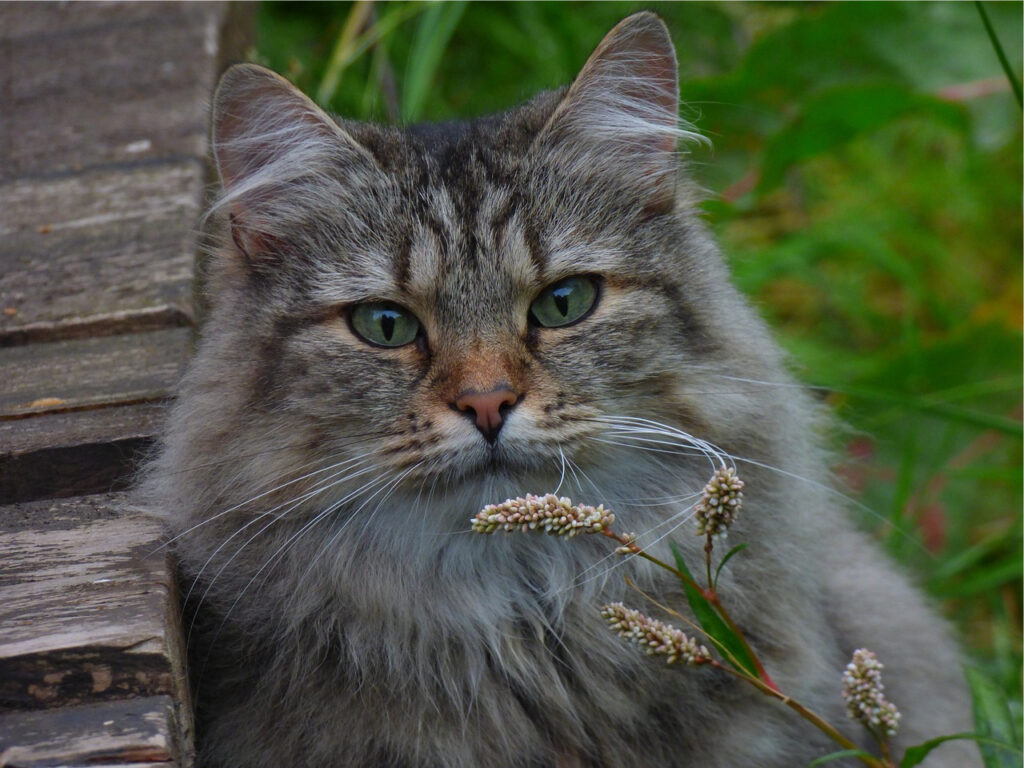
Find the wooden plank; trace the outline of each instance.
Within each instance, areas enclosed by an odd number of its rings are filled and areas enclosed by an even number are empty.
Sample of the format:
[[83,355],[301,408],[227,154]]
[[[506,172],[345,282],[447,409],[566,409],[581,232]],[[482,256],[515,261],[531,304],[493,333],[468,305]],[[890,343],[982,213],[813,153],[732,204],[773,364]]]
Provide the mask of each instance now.
[[157,158],[200,157],[205,151],[208,98],[217,77],[227,63],[240,59],[252,35],[253,11],[249,4],[201,3],[1,3],[0,8],[0,128],[0,148],[6,148],[0,168],[0,178],[71,172],[103,164],[147,162]]
[[[47,415],[11,422],[0,422],[0,436],[8,435],[20,428],[29,428],[29,437],[37,440],[35,449],[0,454],[0,505],[120,490],[129,487],[139,460],[150,449],[163,412],[159,404],[101,409],[97,411]],[[48,445],[45,438],[67,441],[85,431],[93,431],[95,435],[67,445]],[[90,422],[88,430],[81,429],[85,421]]]
[[10,178],[77,170],[97,165],[203,154],[206,125],[206,102],[217,72],[220,30],[227,10],[223,4],[164,3],[82,7],[70,12],[59,4],[0,7],[0,24],[16,28],[0,44],[8,48],[6,76],[6,108],[0,111],[10,136],[9,155],[1,173]]
[[0,349],[0,366],[5,372],[4,388],[0,393],[0,419],[22,418],[29,415],[153,401],[165,398],[179,379],[191,348],[191,329],[173,328],[141,334],[130,334],[25,345]]
[[178,380],[191,351],[191,331],[184,327],[153,332],[36,344],[0,349],[0,366],[8,376],[0,396],[0,505],[125,488],[141,453],[148,449],[162,420],[164,406]]
[[205,171],[200,160],[140,167],[130,171],[111,169],[46,181],[24,180],[0,186],[0,203],[5,207],[0,229],[0,346],[34,339],[31,328],[53,324],[72,328],[64,337],[76,335],[75,328],[88,328],[121,315],[124,328],[131,329],[131,316],[159,310],[175,324],[191,322],[196,231]]
[[[40,2],[3,2],[0,29],[0,41],[29,37],[76,36],[99,27],[134,24],[152,18],[161,11],[151,3],[127,2],[100,1],[85,3],[67,2],[52,3]],[[181,2],[168,2],[159,5],[174,6],[189,5]],[[204,3],[204,5],[219,5],[219,3]]]
[[107,494],[0,507],[0,547],[5,559],[0,579],[0,711],[49,708],[138,696],[168,695],[187,702],[180,628],[180,608],[169,558],[162,545],[165,536],[159,523],[133,510],[125,494]]
[[174,700],[167,695],[95,704],[56,710],[0,715],[0,765],[4,768],[103,768],[108,765],[126,768],[149,766],[191,766],[192,760],[178,745],[176,735],[180,729]]
[[0,140],[0,178],[74,171],[100,164],[135,162],[203,154],[206,131],[206,106],[216,78],[227,64],[242,58],[252,36],[255,12],[249,3],[7,3],[0,3]]
[[237,59],[250,38],[253,10],[246,4],[202,3],[0,3],[0,210],[0,346],[104,333],[117,333],[193,322],[192,289],[198,220],[209,177],[205,162],[208,100],[217,76],[227,61]]
[[[127,439],[147,439],[156,434],[164,417],[165,402],[159,402],[77,411],[57,411],[22,419],[0,420],[0,467],[5,458],[28,455],[47,448],[57,449],[83,447],[87,449],[106,443],[113,443]],[[0,504],[4,503],[4,494],[0,490]]]

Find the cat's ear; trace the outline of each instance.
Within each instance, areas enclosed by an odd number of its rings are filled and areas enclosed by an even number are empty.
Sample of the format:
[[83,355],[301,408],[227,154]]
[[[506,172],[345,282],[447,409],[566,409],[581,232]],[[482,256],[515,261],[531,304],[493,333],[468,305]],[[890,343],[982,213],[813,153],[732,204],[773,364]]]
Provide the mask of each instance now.
[[676,149],[679,139],[693,135],[680,128],[678,113],[679,106],[677,60],[668,30],[659,17],[648,11],[628,16],[609,32],[591,55],[541,132],[539,142],[556,144],[561,152],[570,151],[583,166],[608,168],[643,196],[645,206],[654,212],[670,210],[674,201],[677,167]]
[[243,255],[257,261],[273,251],[280,224],[289,211],[325,177],[336,176],[343,167],[356,174],[377,166],[368,152],[345,132],[335,121],[289,82],[272,71],[254,64],[240,64],[229,68],[221,78],[214,97],[212,113],[212,145],[223,194],[216,206],[229,212],[233,240]]

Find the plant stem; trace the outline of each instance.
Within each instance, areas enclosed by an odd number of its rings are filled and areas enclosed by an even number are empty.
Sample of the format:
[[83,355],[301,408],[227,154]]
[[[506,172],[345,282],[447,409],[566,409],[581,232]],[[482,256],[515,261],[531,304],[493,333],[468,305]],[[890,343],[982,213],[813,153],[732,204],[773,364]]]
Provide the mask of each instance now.
[[706,569],[707,587],[710,590],[714,590],[711,567],[711,558],[713,547],[712,537],[710,533],[706,534],[706,539],[704,548]]
[[716,591],[710,585],[706,588],[702,587],[688,575],[643,550],[633,541],[617,534],[609,529],[603,529],[602,534],[617,541],[635,554],[674,574],[679,579],[695,589],[706,599],[734,633],[754,663],[758,675],[759,681],[774,691],[779,692],[778,687],[767,672],[757,655],[750,646],[745,636],[720,601]]
[[744,634],[735,623],[731,616],[721,603],[717,594],[713,589],[709,589],[705,596],[734,633],[741,643],[753,662],[757,671],[759,680],[763,684],[780,695],[782,695],[777,685],[767,672],[758,656],[750,646]]
[[879,737],[878,741],[883,761],[888,764],[892,764],[892,759],[891,754],[887,740],[883,737]]
[[[835,742],[846,749],[861,751],[860,748],[814,711],[792,698],[783,694],[776,688],[769,686],[763,681],[728,667],[712,659],[710,663],[715,667],[747,681],[753,685],[764,694],[778,700],[830,737]],[[890,759],[881,759],[865,755],[856,755],[860,761],[871,768],[894,768],[893,764]]]
[[1024,110],[1024,97],[1021,84],[1013,70],[992,25],[988,14],[980,0],[975,0],[976,7],[1002,67],[1010,83],[1020,107]]
[[317,91],[317,99],[322,105],[327,105],[333,97],[339,83],[344,70],[354,57],[353,53],[355,41],[359,33],[364,29],[371,17],[373,8],[373,1],[360,0],[353,5],[346,19],[345,24],[333,50],[327,67]]

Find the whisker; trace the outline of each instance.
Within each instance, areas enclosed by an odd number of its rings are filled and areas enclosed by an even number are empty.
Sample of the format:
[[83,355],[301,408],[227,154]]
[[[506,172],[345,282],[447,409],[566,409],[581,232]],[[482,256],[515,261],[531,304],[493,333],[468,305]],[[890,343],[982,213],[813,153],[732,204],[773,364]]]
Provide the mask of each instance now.
[[[735,456],[708,442],[696,438],[681,430],[645,418],[626,416],[604,416],[591,418],[595,422],[612,425],[613,429],[607,433],[620,440],[633,441],[636,447],[644,451],[661,452],[667,449],[650,448],[651,445],[677,446],[681,448],[704,446],[720,461],[720,465],[736,467],[737,463],[748,464],[796,480],[833,496],[871,516],[892,526],[894,530],[915,544],[920,550],[925,551],[925,547],[913,537],[910,532],[895,524],[892,520],[830,485],[751,458]],[[595,437],[594,440],[600,441],[602,437]]]
[[[314,471],[278,485],[211,516],[190,527],[166,541],[149,554],[154,554],[202,526],[207,524],[221,517],[291,485],[322,473],[331,471],[352,462],[372,456],[374,452],[372,451],[360,456],[351,458]],[[317,462],[314,461],[301,465],[300,469]]]
[[[706,456],[704,452],[692,449],[685,449],[680,447],[675,449],[665,449],[649,448],[643,445],[643,449],[653,453],[661,453],[673,455]],[[598,438],[592,438],[595,442],[622,447],[630,448],[637,447],[636,443],[640,440],[635,438],[633,443],[623,442]],[[664,443],[667,445],[674,445],[671,443]]]
[[561,488],[565,478],[566,468],[566,458],[564,452],[559,445],[558,450],[561,464],[559,480],[552,494],[557,495]]
[[[271,554],[238,594],[224,615],[209,645],[209,649],[199,675],[200,680],[218,639],[235,607],[260,574],[274,563],[277,559],[291,544],[317,524],[328,517],[346,501],[368,490],[385,478],[387,473],[379,473],[373,480],[367,482],[338,501],[333,503],[318,513],[295,532],[272,554]],[[221,569],[208,586],[195,611],[197,615],[202,603],[216,579],[228,564],[250,543],[264,531],[285,516],[278,516],[245,543]]]
[[[341,481],[335,480],[346,472],[338,472],[323,479],[310,490],[297,498],[290,499],[264,511],[237,529],[219,545],[209,557],[193,579],[192,585],[183,601],[187,602],[206,568],[223,548],[233,539],[252,525],[267,517],[273,517],[277,519],[285,515],[301,503],[335,486],[340,482],[345,482],[350,479],[354,478],[366,473],[369,469],[365,468],[359,470],[353,474],[349,474]],[[222,512],[189,529],[193,530],[203,524],[207,523],[232,511],[249,502],[245,502]],[[277,514],[280,508],[289,506],[282,515]],[[340,462],[336,467],[358,460],[352,459],[345,462]],[[263,497],[266,493],[256,496],[251,501]],[[174,538],[178,538],[187,531]],[[285,487],[288,483],[280,487]],[[260,532],[267,529],[263,528]]]
[[[387,491],[375,508],[374,514],[402,480],[424,462],[420,461],[412,465],[396,478],[387,479],[390,471],[386,470],[379,475],[377,480],[385,480],[372,494],[361,502],[358,507],[348,513],[347,518],[327,541],[323,543],[316,553],[310,559],[309,565],[296,582],[297,586],[302,584],[317,562],[333,545],[345,530],[366,506],[382,491]],[[364,525],[361,533],[365,533],[369,520]],[[341,506],[333,505],[334,509],[329,511],[335,511]],[[363,493],[371,489],[364,486]]]
[[591,419],[598,423],[607,424],[615,429],[619,438],[634,434],[647,435],[654,435],[677,438],[706,453],[713,469],[728,465],[729,454],[708,441],[696,437],[680,429],[645,418],[628,416],[602,416]]

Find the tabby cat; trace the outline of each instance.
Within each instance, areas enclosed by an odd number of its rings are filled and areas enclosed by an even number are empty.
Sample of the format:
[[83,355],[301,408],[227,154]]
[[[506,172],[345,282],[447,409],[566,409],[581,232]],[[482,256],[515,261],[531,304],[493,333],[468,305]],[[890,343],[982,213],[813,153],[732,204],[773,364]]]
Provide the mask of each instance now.
[[[553,768],[557,766],[798,767],[836,747],[779,703],[712,669],[666,666],[609,633],[597,607],[615,599],[648,610],[624,577],[677,608],[685,604],[677,582],[635,558],[615,556],[606,538],[472,534],[468,521],[484,504],[548,490],[614,509],[620,529],[667,558],[670,538],[698,565],[703,540],[693,534],[693,506],[719,455],[735,462],[746,484],[745,508],[729,539],[751,544],[723,573],[720,590],[779,685],[854,735],[840,696],[840,675],[853,650],[866,645],[886,664],[887,694],[905,713],[897,745],[969,728],[957,650],[945,627],[895,567],[846,522],[817,444],[823,416],[788,379],[770,334],[730,283],[720,255],[699,218],[696,190],[681,171],[677,146],[697,138],[679,126],[676,55],[663,22],[648,12],[626,18],[605,37],[570,87],[538,96],[503,114],[460,123],[388,127],[335,119],[273,72],[247,63],[227,70],[213,100],[213,147],[223,191],[212,212],[223,220],[223,245],[210,271],[210,318],[144,485],[150,507],[168,524],[182,576],[203,767]],[[952,743],[935,752],[927,766],[966,766],[976,749]]]

